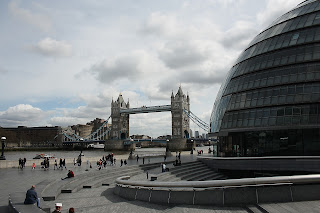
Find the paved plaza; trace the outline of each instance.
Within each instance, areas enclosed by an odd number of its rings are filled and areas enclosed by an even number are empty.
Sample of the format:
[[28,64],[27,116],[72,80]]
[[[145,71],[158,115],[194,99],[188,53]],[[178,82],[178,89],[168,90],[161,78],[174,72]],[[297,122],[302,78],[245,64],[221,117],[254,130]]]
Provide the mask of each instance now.
[[[160,205],[138,201],[129,201],[115,195],[113,193],[114,182],[108,186],[101,186],[96,188],[82,189],[72,193],[60,194],[55,201],[50,201],[42,202],[54,209],[54,205],[57,201],[63,203],[63,212],[67,212],[70,207],[74,207],[77,212],[86,212],[90,213],[97,212],[140,212],[138,213],[147,212],[186,212],[257,212],[320,212],[320,202],[316,201],[288,203],[259,204],[265,211],[263,211],[255,206],[231,207],[201,206],[188,206],[184,205],[172,206]],[[46,171],[37,167],[35,171],[28,167],[22,170],[16,168],[0,169],[1,178],[0,207],[0,212],[4,213],[8,212],[7,206],[9,193],[16,192],[26,192],[34,183],[39,194],[48,184],[54,181],[66,176],[68,170],[53,170],[52,164],[50,170]],[[120,164],[118,161],[116,166],[108,166],[106,170],[97,171],[95,164],[89,171],[85,171],[87,166],[84,164],[80,167],[68,164],[66,168],[73,170],[76,176],[84,173],[105,172],[106,176],[110,172],[115,171],[120,169]],[[181,158],[183,162],[195,161],[198,156],[184,152]],[[137,163],[136,159],[128,161],[127,167],[134,167]],[[164,161],[163,157],[151,158],[151,163]],[[149,173],[161,173],[160,168],[155,168]],[[135,178],[146,178],[143,173],[136,176]],[[167,161],[174,160],[176,155],[167,158]],[[140,157],[139,164],[142,164],[142,160]],[[118,156],[117,159],[121,159],[122,156]],[[148,163],[147,159],[144,163]]]

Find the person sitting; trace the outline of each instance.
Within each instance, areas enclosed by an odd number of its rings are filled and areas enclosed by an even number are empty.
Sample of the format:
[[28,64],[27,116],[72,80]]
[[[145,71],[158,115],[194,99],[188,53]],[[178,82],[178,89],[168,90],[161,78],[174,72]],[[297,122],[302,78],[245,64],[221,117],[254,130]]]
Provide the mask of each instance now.
[[74,174],[72,170],[69,170],[67,175],[68,176],[64,178],[60,178],[63,180],[67,178],[71,178],[74,177]]
[[40,207],[40,199],[39,199],[36,191],[35,190],[35,185],[31,185],[33,186],[27,191],[26,196],[24,203],[25,204],[33,204],[37,203],[37,207],[41,208]]

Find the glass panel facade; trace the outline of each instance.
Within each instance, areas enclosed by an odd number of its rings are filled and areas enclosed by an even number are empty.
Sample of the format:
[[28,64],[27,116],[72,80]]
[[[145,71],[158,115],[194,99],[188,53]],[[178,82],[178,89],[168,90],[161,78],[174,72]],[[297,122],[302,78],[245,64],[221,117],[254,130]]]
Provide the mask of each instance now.
[[[272,25],[255,37],[249,45],[240,55],[235,64],[231,69],[217,96],[211,115],[210,130],[212,134],[218,136],[220,142],[219,151],[221,156],[256,156],[279,155],[320,155],[320,1],[310,0],[302,3],[292,10],[275,20]],[[238,147],[235,152],[232,147]]]

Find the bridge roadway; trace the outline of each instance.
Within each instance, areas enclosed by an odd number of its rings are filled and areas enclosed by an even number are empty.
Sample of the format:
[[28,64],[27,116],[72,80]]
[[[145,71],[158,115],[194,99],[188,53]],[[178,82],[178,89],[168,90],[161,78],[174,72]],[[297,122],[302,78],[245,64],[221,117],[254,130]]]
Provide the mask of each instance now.
[[163,105],[159,106],[145,106],[138,108],[121,109],[120,108],[120,113],[131,114],[147,113],[158,112],[162,112],[171,111],[171,105]]

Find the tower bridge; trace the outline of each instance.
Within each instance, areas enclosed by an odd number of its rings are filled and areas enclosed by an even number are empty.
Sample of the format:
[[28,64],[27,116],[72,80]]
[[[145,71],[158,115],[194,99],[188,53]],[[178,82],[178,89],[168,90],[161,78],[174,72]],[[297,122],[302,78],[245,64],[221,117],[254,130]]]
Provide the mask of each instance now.
[[[63,132],[65,144],[76,143],[78,144],[99,141],[108,135],[108,139],[105,142],[105,150],[115,150],[132,149],[135,143],[130,140],[129,124],[130,114],[163,112],[171,112],[172,122],[172,136],[170,140],[161,141],[153,140],[155,142],[167,143],[169,147],[172,151],[176,150],[191,149],[193,145],[189,142],[193,140],[188,140],[190,132],[190,119],[198,125],[198,126],[206,131],[209,131],[209,126],[190,111],[190,100],[189,95],[185,95],[180,86],[176,94],[172,92],[171,97],[171,105],[149,106],[144,106],[136,108],[130,108],[130,102],[125,102],[121,92],[116,101],[112,100],[111,105],[111,114],[107,120],[95,131],[89,135],[83,138],[73,133]],[[113,124],[109,127],[106,126],[110,118]]]

